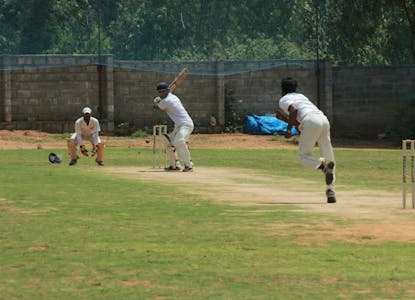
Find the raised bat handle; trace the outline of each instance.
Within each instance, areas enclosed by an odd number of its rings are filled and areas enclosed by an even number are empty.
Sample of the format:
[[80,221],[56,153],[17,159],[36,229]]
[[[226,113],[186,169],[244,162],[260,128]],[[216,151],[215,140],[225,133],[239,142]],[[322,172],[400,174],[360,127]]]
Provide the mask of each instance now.
[[189,72],[187,68],[183,68],[182,70],[176,77],[169,85],[170,92],[173,92],[179,85],[188,74]]

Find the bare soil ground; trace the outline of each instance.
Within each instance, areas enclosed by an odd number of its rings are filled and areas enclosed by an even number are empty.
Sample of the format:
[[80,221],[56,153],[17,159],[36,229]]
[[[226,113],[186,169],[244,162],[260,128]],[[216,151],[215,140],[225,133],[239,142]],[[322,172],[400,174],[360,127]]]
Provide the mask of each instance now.
[[[246,205],[262,205],[266,211],[268,205],[294,205],[303,211],[310,211],[350,221],[348,227],[322,222],[319,226],[319,230],[300,224],[270,224],[270,234],[283,234],[286,228],[292,226],[300,233],[299,243],[311,243],[339,240],[361,243],[376,243],[386,241],[415,242],[415,210],[401,208],[401,194],[380,189],[376,191],[366,191],[362,190],[344,191],[337,189],[337,204],[327,204],[325,200],[323,178],[321,186],[298,180],[294,181],[276,177],[266,177],[254,171],[196,167],[194,172],[190,173],[176,172],[165,172],[159,169],[128,167],[114,167],[107,164],[104,170],[115,175],[143,180],[156,181],[179,187],[185,192],[199,195],[219,203],[225,203],[237,206]],[[241,134],[217,134],[203,135],[193,134],[190,143],[191,148],[221,148],[266,149],[297,148],[294,144],[282,140],[276,140],[269,136],[256,136]],[[4,131],[0,132],[0,149],[58,149],[66,147],[65,137],[57,135],[33,131]],[[147,138],[141,138],[103,137],[108,150],[112,147],[129,147],[152,148],[151,140]]]
[[[234,148],[251,149],[269,149],[277,147],[295,147],[295,145],[276,140],[269,136],[258,136],[242,134],[192,134],[190,142],[190,148],[205,148],[212,149],[216,148],[229,149]],[[66,148],[65,136],[35,131],[27,131],[18,130],[12,131],[4,130],[0,130],[0,149],[34,149],[38,148],[47,149],[55,149]],[[151,136],[146,138],[131,138],[108,136],[104,136],[103,139],[107,147],[127,147],[152,148]]]

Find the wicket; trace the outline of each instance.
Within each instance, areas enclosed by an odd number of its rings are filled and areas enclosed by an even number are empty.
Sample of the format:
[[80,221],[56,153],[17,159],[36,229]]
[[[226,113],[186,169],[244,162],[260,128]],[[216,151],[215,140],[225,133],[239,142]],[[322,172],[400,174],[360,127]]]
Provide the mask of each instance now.
[[162,138],[164,134],[167,134],[167,125],[154,125],[153,128],[153,168],[157,168],[155,167],[161,168],[161,167],[165,168],[166,166],[167,157],[166,152]]
[[415,148],[415,140],[411,140],[407,139],[408,140],[402,140],[402,185],[403,183],[402,190],[403,208],[406,208],[407,180],[407,160],[410,156],[410,169],[411,183],[412,203],[412,207],[415,208],[415,178],[414,170]]

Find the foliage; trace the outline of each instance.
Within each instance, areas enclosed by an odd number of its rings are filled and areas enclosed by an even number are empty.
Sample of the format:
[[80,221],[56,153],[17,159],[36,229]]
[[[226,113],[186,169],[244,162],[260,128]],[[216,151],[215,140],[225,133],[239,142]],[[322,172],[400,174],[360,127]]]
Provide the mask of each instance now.
[[115,129],[114,131],[115,135],[120,136],[126,136],[130,135],[130,124],[127,122],[120,122],[122,123],[118,123],[115,127]]
[[245,0],[177,0],[165,1],[145,0],[141,1],[123,0],[110,1],[106,0],[81,0],[71,1],[49,0],[1,0],[0,5],[0,51],[4,54],[28,54],[51,53],[88,54],[98,53],[98,37],[100,31],[102,52],[113,54],[117,59],[132,60],[177,60],[274,59],[311,59],[316,57],[317,49],[321,58],[326,58],[338,65],[404,64],[415,63],[415,0],[354,0],[321,0],[259,1]]
[[236,99],[234,96],[235,91],[231,88],[227,86],[225,86],[225,125],[224,132],[229,133],[231,133],[242,132],[243,128],[243,121],[235,110]]
[[147,132],[146,132],[142,130],[140,130],[133,132],[131,135],[131,137],[140,138],[144,138],[148,136]]

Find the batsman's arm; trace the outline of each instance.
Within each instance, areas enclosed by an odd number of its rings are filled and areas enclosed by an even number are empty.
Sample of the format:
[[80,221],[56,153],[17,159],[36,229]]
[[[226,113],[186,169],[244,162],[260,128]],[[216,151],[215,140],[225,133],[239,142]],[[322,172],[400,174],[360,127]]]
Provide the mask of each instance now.
[[[169,90],[170,92],[174,92],[174,91],[184,79],[188,74],[189,72],[187,68],[184,68],[174,79],[169,85]],[[162,100],[159,95],[158,97],[153,98],[153,109],[158,110],[163,108],[160,108],[159,104]]]
[[153,109],[156,110],[160,110],[159,103],[162,99],[158,96],[154,98],[153,101]]

